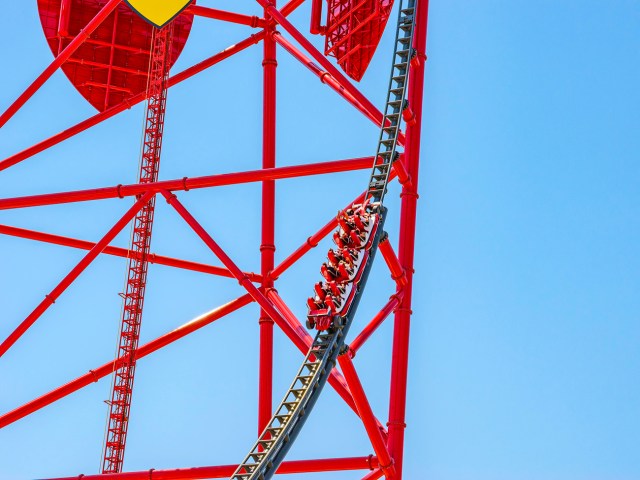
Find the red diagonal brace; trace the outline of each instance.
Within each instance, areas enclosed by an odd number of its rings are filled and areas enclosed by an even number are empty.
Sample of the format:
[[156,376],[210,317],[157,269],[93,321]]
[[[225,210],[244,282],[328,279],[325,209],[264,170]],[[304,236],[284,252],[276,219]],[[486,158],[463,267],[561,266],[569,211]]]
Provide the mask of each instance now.
[[348,354],[343,354],[338,357],[338,361],[348,384],[350,388],[360,416],[362,420],[375,452],[379,460],[381,469],[389,480],[395,477],[395,469],[384,439],[365,393],[352,361]]
[[402,298],[401,293],[399,293],[392,296],[386,305],[381,310],[362,331],[350,344],[350,348],[349,353],[351,358],[355,357],[356,353],[367,340],[386,319],[391,313],[393,313],[400,303]]
[[[91,384],[112,373],[115,368],[125,359],[117,359],[115,362],[112,360],[65,384],[5,414],[0,417],[0,429],[69,395]],[[135,354],[136,361],[160,349],[241,308],[252,302],[251,296],[245,295],[194,319],[166,334],[138,348]]]
[[[296,337],[291,339],[301,351],[306,355],[313,341],[311,336],[291,311],[286,304],[278,294],[276,290],[271,289],[267,293],[268,298],[272,301],[293,330],[295,331]],[[334,368],[331,373],[328,381],[335,390],[356,414],[359,414],[344,377]]]
[[[95,247],[95,243],[78,239],[62,236],[5,225],[0,225],[0,234],[12,236],[52,244],[85,250],[90,250]],[[226,277],[234,277],[227,269],[221,267],[185,260],[150,253],[147,258],[150,263],[215,275]],[[108,246],[100,253],[104,254],[126,258],[130,257],[135,254],[130,250],[118,247]],[[253,282],[258,283],[262,282],[262,276],[258,274],[250,272],[245,273]]]
[[142,207],[153,197],[154,193],[148,192],[139,199],[125,214],[89,252],[63,279],[27,317],[7,338],[0,346],[0,356],[4,355],[8,350],[37,320],[55,301],[77,278],[87,267],[118,234],[131,220]]
[[[370,100],[363,95],[321,52],[317,50],[309,40],[299,31],[267,0],[257,0],[268,12],[277,23],[286,31],[339,83],[351,95],[367,109],[375,118],[377,125],[381,125],[383,120],[383,115],[373,104]],[[404,136],[401,132],[398,136],[398,143],[404,146]]]
[[391,273],[391,277],[397,284],[400,289],[406,285],[407,281],[404,269],[400,263],[386,234],[385,234],[379,243],[379,249]]
[[[331,233],[337,226],[337,220],[335,216],[317,232],[308,238],[306,242],[284,260],[271,272],[271,275],[275,280],[307,253],[318,245],[318,242]],[[347,208],[354,204],[362,203],[365,193],[363,193],[347,205]],[[395,171],[392,171],[389,181],[393,180],[396,176]]]
[[0,128],[6,124],[7,122],[55,72],[82,44],[118,5],[121,0],[110,0],[69,44],[19,97],[13,103],[0,117]]
[[163,190],[180,191],[269,180],[274,180],[332,173],[365,169],[369,167],[372,161],[372,157],[362,157],[347,160],[262,169],[249,171],[169,180],[143,184],[120,185],[100,188],[11,198],[0,199],[0,210],[67,203],[136,196],[147,191],[159,192]]
[[[62,142],[130,108],[146,99],[146,92],[142,92],[121,103],[95,115],[57,134],[5,159],[0,162],[0,171],[4,170]],[[168,87],[171,87],[197,74],[260,41],[264,38],[264,32],[259,32],[225,49],[219,53],[177,74],[169,79]]]
[[379,468],[364,476],[361,480],[377,480],[384,476],[384,473],[382,469]]
[[[0,171],[10,167],[33,156],[106,120],[146,99],[144,91],[122,103],[77,124],[59,133],[0,162]],[[261,31],[247,38],[228,47],[217,54],[185,70],[170,78],[167,86],[171,87],[203,71],[229,57],[261,41],[265,37],[265,32]],[[282,15],[288,16],[302,4],[304,0],[291,0],[281,10]]]

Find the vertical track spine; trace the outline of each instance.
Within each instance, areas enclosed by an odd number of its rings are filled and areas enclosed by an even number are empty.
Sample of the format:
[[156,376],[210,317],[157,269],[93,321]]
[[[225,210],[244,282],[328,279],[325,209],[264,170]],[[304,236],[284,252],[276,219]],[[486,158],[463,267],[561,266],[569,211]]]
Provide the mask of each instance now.
[[[152,232],[155,204],[155,196],[136,215],[134,220],[126,285],[123,304],[121,328],[119,338],[117,358],[127,359],[115,370],[110,402],[102,469],[103,474],[121,472],[124,456],[136,364],[135,353],[138,347],[148,268],[148,257]],[[172,23],[161,29],[154,29],[152,38],[147,96],[146,119],[140,164],[139,183],[157,182],[162,142],[167,93],[167,84],[170,62],[173,27]]]

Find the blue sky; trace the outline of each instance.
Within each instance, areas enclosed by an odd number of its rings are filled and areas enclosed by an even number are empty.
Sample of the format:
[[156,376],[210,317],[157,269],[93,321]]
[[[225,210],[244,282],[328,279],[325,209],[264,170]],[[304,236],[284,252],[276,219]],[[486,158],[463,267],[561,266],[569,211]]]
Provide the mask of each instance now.
[[[640,4],[636,1],[431,1],[411,353],[405,464],[406,479],[481,480],[522,479],[627,480],[640,478],[639,286],[640,126]],[[256,437],[258,310],[250,306],[139,362],[126,461],[127,471],[239,462]],[[161,178],[168,179],[260,167],[261,49],[259,45],[170,90]],[[101,256],[0,362],[0,411],[5,412],[113,358],[125,261]],[[22,479],[98,472],[110,381],[106,379],[0,431],[0,479]],[[290,165],[374,154],[377,129],[283,51],[279,50],[278,165]],[[0,174],[1,197],[131,183],[137,175],[142,110],[139,106],[96,128]],[[82,257],[82,252],[0,236],[0,337],[5,337]],[[285,257],[366,185],[366,171],[287,181],[278,184],[277,260]],[[236,282],[154,265],[151,270],[141,341],[151,340],[201,313],[243,294]],[[179,197],[243,269],[259,269],[259,185],[180,193]],[[39,27],[35,2],[4,2],[0,25],[9,40],[0,45],[0,108],[5,108],[52,59]],[[59,72],[0,132],[1,159],[94,113]],[[360,423],[328,387],[288,458],[367,455],[372,451]],[[0,213],[0,223],[93,240],[100,238],[131,203],[126,199]],[[354,360],[378,417],[386,419],[391,323],[385,323]],[[159,202],[152,248],[154,252],[217,264],[214,257],[163,202]],[[249,35],[251,29],[197,18],[175,73]],[[324,243],[283,276],[277,287],[297,315],[304,318],[306,300],[329,242]],[[360,87],[378,106],[384,102],[392,37],[389,29]],[[353,332],[381,307],[393,287],[382,262],[376,262]],[[279,332],[276,336],[274,400],[280,400],[302,357]],[[397,185],[390,189],[388,231],[395,242],[399,208]],[[309,4],[290,17],[302,31],[308,28]],[[288,477],[293,478],[361,479],[356,473]],[[201,4],[228,9],[239,2],[202,0]],[[260,13],[254,2],[242,2],[238,11]],[[127,231],[114,243],[126,247]]]

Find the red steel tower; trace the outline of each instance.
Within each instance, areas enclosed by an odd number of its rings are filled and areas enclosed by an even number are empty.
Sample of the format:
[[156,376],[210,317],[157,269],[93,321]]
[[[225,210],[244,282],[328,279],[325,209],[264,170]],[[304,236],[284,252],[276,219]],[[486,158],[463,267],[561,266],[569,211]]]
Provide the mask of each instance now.
[[[0,234],[86,250],[86,254],[0,345],[0,358],[13,347],[81,274],[101,253],[128,258],[128,271],[117,356],[101,366],[0,416],[1,429],[112,373],[113,380],[102,470],[114,479],[231,478],[239,480],[268,479],[275,474],[365,470],[363,479],[403,478],[403,464],[409,335],[411,312],[428,7],[428,0],[396,0],[398,22],[390,22],[393,0],[311,0],[311,34],[325,35],[325,52],[318,51],[306,36],[287,19],[305,0],[291,0],[280,6],[268,0],[256,0],[265,13],[257,16],[200,6],[193,3],[170,24],[159,31],[142,20],[121,0],[37,0],[42,24],[55,59],[0,116],[1,129],[59,67],[98,113],[57,134],[0,161],[1,172],[141,102],[147,103],[139,181],[134,184],[0,199],[0,210],[130,197],[136,201],[97,243],[0,224]],[[244,460],[231,459],[227,465],[122,473],[136,361],[255,301],[260,306],[258,417],[258,439]],[[263,124],[261,169],[157,181],[168,89],[258,43],[263,43]],[[288,53],[379,128],[375,156],[284,167],[275,166],[277,50]],[[138,346],[149,262],[235,279],[247,292],[242,296],[142,346]],[[342,211],[279,263],[275,262],[275,183],[281,179],[355,170],[370,170],[369,180]],[[256,182],[262,183],[262,234],[259,273],[244,272],[180,199],[190,190]],[[327,382],[361,420],[374,452],[363,456],[286,461],[286,455]],[[356,370],[354,355],[385,320],[393,315],[393,326],[389,412],[384,421],[375,415]],[[162,196],[222,263],[222,267],[153,254],[150,246],[156,196]],[[258,31],[219,53],[170,77],[169,72],[187,40],[194,15],[247,26]],[[308,303],[307,330],[275,289],[278,278],[332,232],[336,245],[321,268],[321,276]],[[386,304],[359,333],[348,332],[367,280],[373,260],[379,250],[397,287]],[[396,32],[393,52],[388,52],[390,75],[385,107],[380,111],[346,76],[358,81],[364,76],[387,23]],[[273,328],[278,327],[306,357],[279,407],[273,406],[273,366]],[[393,212],[382,206],[387,187],[395,179],[401,184],[401,211]],[[133,223],[130,249],[117,248],[110,243],[129,223]],[[389,215],[400,216],[399,232],[385,232],[383,222]],[[84,479],[103,478],[99,475],[84,475]]]

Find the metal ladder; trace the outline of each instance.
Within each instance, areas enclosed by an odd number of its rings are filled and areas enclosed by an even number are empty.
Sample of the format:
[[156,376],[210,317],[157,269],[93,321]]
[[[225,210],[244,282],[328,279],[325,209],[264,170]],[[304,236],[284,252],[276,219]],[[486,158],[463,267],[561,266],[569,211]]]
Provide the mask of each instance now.
[[375,202],[382,202],[386,191],[392,165],[399,155],[397,142],[400,128],[402,112],[409,106],[406,97],[409,69],[409,65],[414,55],[414,51],[412,47],[414,33],[416,0],[408,0],[406,9],[401,1],[397,26],[392,70],[391,72],[383,120],[380,132],[377,150],[365,198]]
[[393,162],[397,156],[397,140],[402,120],[402,110],[407,108],[406,95],[408,81],[409,65],[414,54],[412,47],[415,22],[415,11],[417,0],[407,0],[408,7],[404,8],[404,0],[400,1],[393,61],[384,116],[379,137],[377,152],[371,174],[365,199],[379,204],[380,224],[370,251],[368,260],[354,300],[340,326],[326,331],[318,332],[308,353],[291,386],[268,424],[248,454],[230,478],[234,480],[269,480],[275,473],[298,434],[320,394],[343,347],[346,335],[354,317],[374,259],[378,244],[384,233],[383,228],[386,210],[382,205]]

